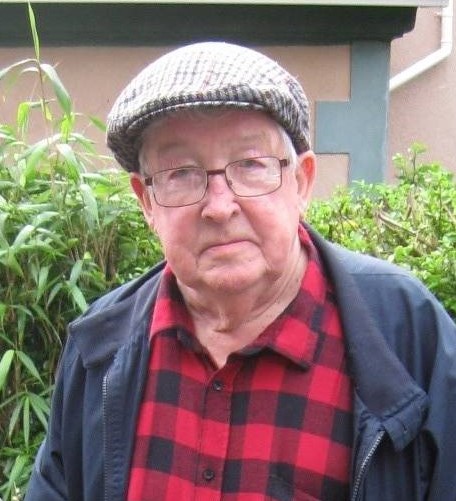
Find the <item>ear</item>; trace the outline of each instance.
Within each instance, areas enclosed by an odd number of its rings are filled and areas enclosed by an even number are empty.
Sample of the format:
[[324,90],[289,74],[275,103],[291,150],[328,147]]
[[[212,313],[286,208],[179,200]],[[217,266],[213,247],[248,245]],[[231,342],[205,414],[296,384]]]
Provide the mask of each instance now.
[[130,184],[137,197],[141,207],[143,213],[147,223],[152,230],[154,229],[154,225],[153,208],[151,201],[151,196],[148,191],[147,187],[145,186],[141,177],[138,173],[132,173],[130,176]]
[[307,207],[311,199],[314,185],[316,168],[316,157],[314,151],[308,150],[298,156],[296,171],[296,177],[298,185],[298,191],[301,201],[301,209],[304,211]]

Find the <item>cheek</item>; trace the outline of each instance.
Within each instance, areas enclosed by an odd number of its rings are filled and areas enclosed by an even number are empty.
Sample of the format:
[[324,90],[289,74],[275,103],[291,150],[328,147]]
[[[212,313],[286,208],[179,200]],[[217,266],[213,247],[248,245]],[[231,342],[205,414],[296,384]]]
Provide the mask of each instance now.
[[195,238],[195,233],[188,218],[182,218],[169,214],[159,214],[155,216],[154,227],[155,231],[159,238],[163,248],[165,255],[168,259],[174,256],[183,256],[191,252],[191,245]]

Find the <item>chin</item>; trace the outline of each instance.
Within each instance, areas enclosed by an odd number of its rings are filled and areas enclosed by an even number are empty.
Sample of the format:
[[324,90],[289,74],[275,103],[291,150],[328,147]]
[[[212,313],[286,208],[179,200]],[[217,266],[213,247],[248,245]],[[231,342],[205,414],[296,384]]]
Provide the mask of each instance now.
[[235,270],[230,270],[220,271],[216,273],[208,273],[205,277],[205,283],[207,288],[215,292],[229,294],[237,294],[242,293],[251,288],[259,284],[265,278],[263,273],[256,273],[250,268],[247,273],[245,269],[240,273]]

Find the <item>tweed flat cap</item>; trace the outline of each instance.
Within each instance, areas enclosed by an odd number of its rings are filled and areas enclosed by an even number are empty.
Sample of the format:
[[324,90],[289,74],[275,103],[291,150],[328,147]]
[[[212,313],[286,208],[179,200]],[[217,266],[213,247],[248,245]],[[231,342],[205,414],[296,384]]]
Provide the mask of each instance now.
[[146,127],[155,119],[176,110],[193,107],[223,107],[262,110],[274,118],[288,133],[298,153],[310,148],[309,129],[309,104],[302,87],[285,69],[267,56],[248,48],[221,42],[206,42],[184,46],[161,57],[142,70],[121,93],[115,102],[107,120],[107,143],[120,165],[128,171],[138,171],[138,139]]

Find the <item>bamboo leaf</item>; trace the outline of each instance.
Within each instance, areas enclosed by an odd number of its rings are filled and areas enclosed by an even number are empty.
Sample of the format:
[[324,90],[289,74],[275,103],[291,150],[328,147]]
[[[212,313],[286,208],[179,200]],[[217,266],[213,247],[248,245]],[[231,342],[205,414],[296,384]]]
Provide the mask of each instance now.
[[45,290],[48,283],[48,279],[50,268],[50,266],[44,266],[40,268],[38,277],[36,293],[35,299],[37,303],[41,298]]
[[18,276],[23,277],[24,277],[24,274],[22,269],[19,263],[16,258],[13,250],[9,249],[6,253],[5,257],[2,257],[0,260],[1,263],[15,272]]
[[49,294],[46,304],[46,305],[48,308],[53,301],[62,288],[63,284],[61,283],[57,283],[52,289]]
[[56,147],[59,152],[64,158],[68,164],[75,168],[79,170],[80,166],[80,165],[73,150],[70,145],[69,145],[65,143],[60,143],[56,145]]
[[28,150],[28,154],[26,158],[26,168],[28,172],[34,171],[39,162],[45,157],[44,153],[45,153],[48,147],[47,142],[41,142],[37,143]]
[[29,21],[34,45],[35,55],[38,61],[39,59],[40,61],[40,48],[38,35],[36,27],[36,21],[35,17],[34,12],[30,3],[29,1],[28,3],[28,9]]
[[46,74],[50,81],[56,95],[58,101],[61,107],[65,114],[70,115],[72,111],[72,106],[71,99],[68,92],[64,86],[57,73],[54,68],[50,64],[42,63],[41,66],[42,71]]
[[43,382],[39,373],[34,363],[30,357],[25,353],[22,351],[18,350],[17,349],[16,354],[18,358],[21,362],[22,364],[33,377],[41,383],[43,384]]
[[8,249],[9,248],[9,244],[5,236],[4,235],[4,230],[6,221],[9,215],[5,212],[1,212],[0,215],[0,248],[4,249]]
[[28,448],[30,436],[30,401],[27,393],[24,397],[23,414],[23,423],[24,443]]
[[73,265],[68,283],[70,287],[74,286],[79,278],[82,271],[83,264],[83,260],[77,260],[74,265]]
[[82,183],[81,182],[80,189],[84,202],[86,215],[87,215],[88,222],[92,228],[94,224],[99,224],[98,204],[91,188],[88,184]]
[[94,116],[89,116],[89,119],[93,125],[94,125],[100,130],[104,133],[106,133],[106,123],[98,118]]
[[19,483],[20,478],[25,472],[27,465],[29,461],[29,456],[23,454],[16,457],[15,461],[10,473],[8,481],[11,487],[12,487]]
[[29,120],[30,111],[31,107],[29,102],[25,101],[26,102],[21,102],[18,107],[17,116],[17,123],[18,129],[22,132],[20,133],[24,133],[28,126]]
[[49,416],[50,412],[49,406],[45,400],[40,396],[31,392],[29,395],[29,399],[32,410],[43,426],[44,429],[47,430],[47,420],[48,422],[47,416]]
[[6,77],[9,73],[13,73],[18,69],[28,64],[32,64],[36,65],[37,61],[34,59],[29,58],[22,60],[12,64],[7,67],[0,70],[0,80],[1,80]]
[[70,287],[70,292],[73,299],[82,312],[86,310],[88,306],[86,301],[80,289],[75,285],[75,286]]
[[64,143],[60,143],[55,146],[59,152],[64,158],[66,160],[65,167],[65,173],[68,178],[74,181],[78,181],[80,177],[81,166],[72,148],[68,144]]
[[34,231],[35,227],[31,225],[28,224],[23,227],[17,235],[11,247],[15,250],[25,243],[29,238]]
[[19,399],[16,404],[15,408],[14,408],[9,421],[8,431],[8,435],[10,439],[15,429],[19,419],[19,417],[23,407],[23,399]]
[[0,391],[1,391],[6,382],[7,378],[12,362],[14,355],[14,350],[10,349],[3,354],[3,355],[0,361]]

